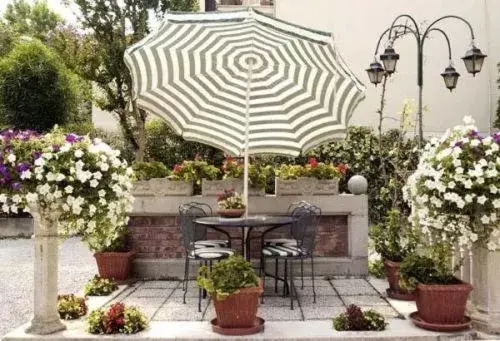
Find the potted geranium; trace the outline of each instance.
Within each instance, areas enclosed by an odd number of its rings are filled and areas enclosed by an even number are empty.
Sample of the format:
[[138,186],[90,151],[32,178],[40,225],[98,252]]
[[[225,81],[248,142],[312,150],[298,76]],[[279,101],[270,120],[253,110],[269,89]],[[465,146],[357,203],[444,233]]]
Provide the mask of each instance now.
[[470,327],[470,320],[464,317],[468,296],[472,289],[471,285],[460,280],[454,276],[455,269],[451,266],[450,260],[452,255],[450,246],[445,243],[438,243],[427,249],[427,253],[422,255],[415,253],[407,256],[399,267],[400,287],[410,291],[416,289],[416,303],[418,312],[409,315],[415,324],[425,329],[440,331],[448,331],[465,329]]
[[154,161],[151,162],[134,162],[132,165],[136,179],[133,184],[132,192],[134,196],[154,196],[158,197],[165,196],[189,196],[193,195],[193,181],[175,181],[167,177],[172,173],[162,162]]
[[197,154],[194,160],[185,160],[182,162],[175,165],[169,177],[170,180],[175,181],[181,181],[187,183],[191,183],[194,187],[193,194],[202,194],[202,188],[204,181],[209,180],[213,180],[217,179],[220,175],[220,171],[217,167],[210,165],[205,161],[201,160],[201,159]]
[[197,278],[198,285],[212,296],[217,317],[215,321],[212,321],[214,331],[227,334],[236,335],[255,333],[261,330],[263,320],[257,318],[257,312],[259,304],[259,297],[263,291],[259,278],[255,273],[252,264],[244,259],[240,256],[232,256],[217,263],[211,270],[205,266],[200,268],[199,274]]
[[245,212],[246,207],[242,196],[236,192],[232,189],[227,189],[223,191],[225,192],[219,194],[217,200],[217,207],[218,205],[217,214],[220,216],[230,218],[237,218],[242,216]]
[[336,166],[331,163],[318,162],[316,158],[311,157],[305,166],[297,165],[282,165],[276,172],[275,191],[276,195],[331,195],[338,194],[339,180],[341,176],[347,171],[347,165],[342,165]]
[[395,299],[412,300],[415,298],[414,292],[409,292],[399,287],[399,278],[398,274],[400,264],[405,257],[415,252],[417,244],[417,240],[416,235],[409,225],[408,218],[401,214],[399,210],[391,209],[387,214],[383,222],[373,226],[370,229],[369,235],[373,243],[376,252],[380,254],[384,262],[384,266],[387,279],[389,283],[389,289],[387,289],[388,296]]

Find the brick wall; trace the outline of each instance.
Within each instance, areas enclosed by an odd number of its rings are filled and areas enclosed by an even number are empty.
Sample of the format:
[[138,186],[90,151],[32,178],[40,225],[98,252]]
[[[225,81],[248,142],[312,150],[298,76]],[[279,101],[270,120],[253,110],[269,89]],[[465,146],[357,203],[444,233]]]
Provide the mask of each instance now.
[[[183,250],[178,216],[132,216],[129,223],[129,233],[127,239],[128,246],[136,252],[136,257],[141,258],[179,258],[183,257]],[[317,232],[315,255],[319,256],[334,257],[348,257],[348,238],[347,215],[337,215],[335,216],[321,216]],[[258,258],[260,250],[260,238],[261,232],[266,229],[253,229],[252,234],[251,249],[253,258]],[[231,247],[241,251],[241,229],[227,229],[233,238]],[[274,231],[267,235],[271,238],[283,238],[288,237],[288,229],[284,227]],[[219,234],[212,230],[207,237],[215,239],[220,238]]]

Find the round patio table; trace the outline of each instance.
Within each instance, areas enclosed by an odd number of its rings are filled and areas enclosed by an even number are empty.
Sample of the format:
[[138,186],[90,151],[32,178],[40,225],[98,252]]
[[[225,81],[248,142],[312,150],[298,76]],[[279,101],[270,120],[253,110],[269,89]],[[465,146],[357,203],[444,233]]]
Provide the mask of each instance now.
[[237,228],[241,228],[242,238],[241,236],[242,244],[242,254],[248,261],[250,258],[250,235],[253,228],[260,227],[276,228],[282,226],[289,225],[294,222],[295,218],[290,216],[277,216],[257,215],[255,216],[251,216],[239,218],[209,217],[203,217],[195,219],[195,223],[202,225],[214,227]]

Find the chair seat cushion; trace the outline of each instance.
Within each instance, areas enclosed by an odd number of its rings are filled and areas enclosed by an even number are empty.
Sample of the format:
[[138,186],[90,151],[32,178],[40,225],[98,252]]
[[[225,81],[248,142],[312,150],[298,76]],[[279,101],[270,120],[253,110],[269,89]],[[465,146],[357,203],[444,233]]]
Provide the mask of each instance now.
[[295,239],[287,238],[279,238],[275,239],[265,239],[264,242],[264,246],[284,246],[282,245],[291,246],[295,246],[297,245],[297,241]]
[[221,247],[223,248],[228,246],[229,244],[230,243],[226,240],[199,240],[195,242],[195,249],[206,248],[217,247]]
[[234,250],[228,248],[218,247],[209,247],[205,248],[202,248],[191,251],[189,256],[192,258],[199,259],[204,259],[208,260],[215,259],[220,259],[228,257],[233,255],[234,254]]
[[306,254],[299,247],[292,245],[282,245],[280,246],[265,246],[261,251],[264,256],[273,257],[296,257]]

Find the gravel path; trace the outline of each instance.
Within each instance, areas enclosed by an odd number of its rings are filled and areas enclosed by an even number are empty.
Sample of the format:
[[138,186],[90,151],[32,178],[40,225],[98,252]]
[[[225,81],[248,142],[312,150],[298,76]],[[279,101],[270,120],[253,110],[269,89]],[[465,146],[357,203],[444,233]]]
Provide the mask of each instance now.
[[[32,314],[33,290],[33,260],[34,252],[32,239],[7,239],[0,242],[0,338],[10,330],[29,320]],[[65,241],[60,248],[59,271],[59,293],[68,293],[80,291],[85,283],[97,270],[92,254],[78,238],[72,238]]]

